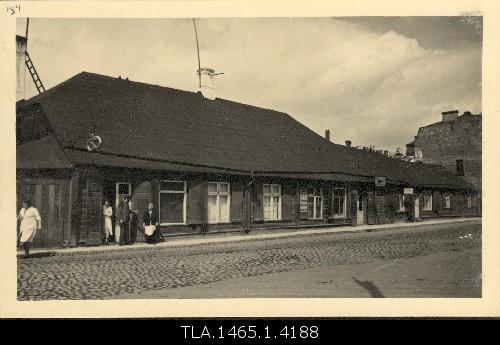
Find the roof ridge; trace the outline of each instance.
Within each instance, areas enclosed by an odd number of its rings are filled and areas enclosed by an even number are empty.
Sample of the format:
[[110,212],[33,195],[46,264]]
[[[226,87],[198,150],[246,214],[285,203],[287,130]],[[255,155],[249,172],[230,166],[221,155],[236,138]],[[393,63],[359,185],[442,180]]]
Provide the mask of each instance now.
[[[71,81],[77,77],[83,75],[92,76],[96,77],[109,79],[115,81],[121,81],[145,86],[154,87],[160,89],[172,91],[194,95],[198,95],[203,98],[200,91],[193,91],[176,88],[162,85],[149,83],[140,81],[136,81],[126,78],[116,78],[112,76],[93,72],[83,71],[70,78],[56,85],[45,92],[41,94],[42,95],[56,87],[61,86]],[[268,108],[262,106],[258,106],[237,101],[229,99],[217,97],[213,102],[221,101],[253,108],[274,112],[280,114],[291,116],[285,112],[279,110]],[[41,96],[37,95],[27,100],[29,101],[36,97]]]

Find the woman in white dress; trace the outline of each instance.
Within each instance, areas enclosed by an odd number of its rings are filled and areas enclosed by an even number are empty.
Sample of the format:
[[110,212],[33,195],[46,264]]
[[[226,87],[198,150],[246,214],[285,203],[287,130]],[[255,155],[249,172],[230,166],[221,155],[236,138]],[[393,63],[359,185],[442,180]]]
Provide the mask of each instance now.
[[29,257],[29,252],[30,244],[32,243],[37,231],[41,231],[41,219],[38,210],[32,206],[31,201],[25,200],[22,205],[23,206],[18,216],[18,220],[20,223],[20,227],[19,242],[20,246],[24,247],[25,253],[25,258]]
[[110,205],[109,201],[105,201],[103,209],[104,221],[104,229],[105,245],[109,244],[109,239],[113,234],[113,226],[112,221],[113,211],[111,206]]

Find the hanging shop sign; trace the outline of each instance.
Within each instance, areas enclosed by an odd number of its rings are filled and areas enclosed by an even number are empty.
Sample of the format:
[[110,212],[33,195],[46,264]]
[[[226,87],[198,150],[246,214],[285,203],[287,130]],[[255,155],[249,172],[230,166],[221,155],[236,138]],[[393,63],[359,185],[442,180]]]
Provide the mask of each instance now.
[[101,137],[96,135],[92,135],[87,141],[87,148],[89,152],[91,152],[101,147],[102,143],[102,141]]
[[404,188],[404,194],[407,195],[412,195],[414,193],[413,188]]

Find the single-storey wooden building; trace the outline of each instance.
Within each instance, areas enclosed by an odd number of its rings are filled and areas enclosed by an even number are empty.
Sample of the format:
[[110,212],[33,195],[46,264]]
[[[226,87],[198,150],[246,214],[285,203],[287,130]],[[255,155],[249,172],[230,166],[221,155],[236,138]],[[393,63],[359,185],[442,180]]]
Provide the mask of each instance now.
[[[206,99],[200,94],[83,72],[37,96],[17,103],[17,184],[18,202],[28,197],[41,212],[43,230],[36,238],[35,245],[40,247],[96,245],[102,242],[102,205],[106,199],[115,206],[121,195],[132,195],[132,209],[139,211],[139,218],[149,202],[153,202],[158,211],[163,235],[278,227],[301,227],[389,223],[405,218],[405,198],[410,198],[414,215],[419,218],[447,216],[480,215],[480,206],[474,188],[471,184],[439,167],[420,163],[410,163],[374,153],[334,144],[295,120],[287,114],[221,99]],[[90,137],[95,142],[92,150],[88,149]]]

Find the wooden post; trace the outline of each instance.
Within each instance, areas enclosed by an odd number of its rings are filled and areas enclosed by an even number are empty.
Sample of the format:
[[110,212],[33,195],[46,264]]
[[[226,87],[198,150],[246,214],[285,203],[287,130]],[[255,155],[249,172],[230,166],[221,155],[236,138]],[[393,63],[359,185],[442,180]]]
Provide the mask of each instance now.
[[68,234],[67,232],[68,243],[71,248],[77,246],[78,236],[78,232],[80,224],[80,205],[79,200],[80,178],[80,174],[78,170],[76,170],[72,173],[69,185],[69,196],[68,219]]
[[[357,217],[358,207],[357,203],[358,199],[358,191],[356,190],[351,190],[351,225],[353,226],[357,226]],[[366,210],[363,211],[366,212]]]
[[246,233],[250,233],[252,226],[252,201],[251,194],[252,186],[254,182],[254,181],[253,177],[248,183],[244,184],[245,195],[244,200],[245,205],[244,220],[244,228]]
[[247,191],[246,200],[247,198],[247,214],[246,231],[248,234],[251,230],[252,224],[252,206],[253,208],[251,194],[252,184],[251,180],[247,186],[248,186]]

